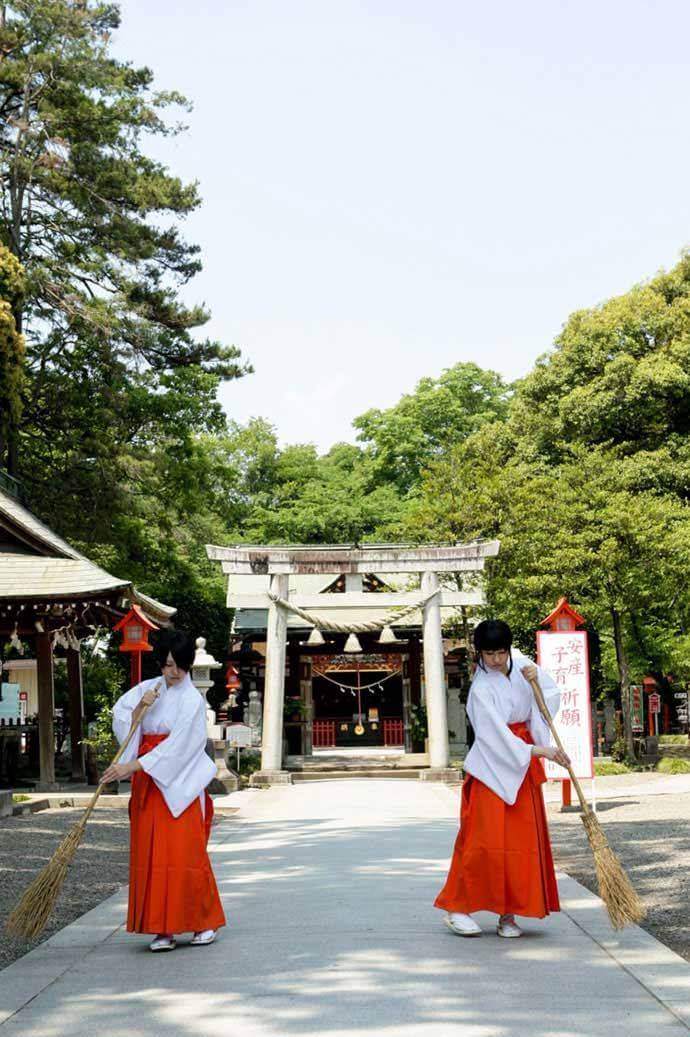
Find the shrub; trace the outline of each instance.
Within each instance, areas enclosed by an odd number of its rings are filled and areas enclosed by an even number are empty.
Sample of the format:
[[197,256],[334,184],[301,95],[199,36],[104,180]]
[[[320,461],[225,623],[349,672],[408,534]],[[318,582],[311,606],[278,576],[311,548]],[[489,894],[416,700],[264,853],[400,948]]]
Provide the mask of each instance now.
[[104,771],[118,750],[118,743],[112,731],[112,706],[103,703],[93,725],[93,732],[90,737],[83,739],[83,744],[92,749],[100,773]]
[[611,756],[614,762],[621,762],[625,759],[627,750],[624,738],[618,737],[611,746]]
[[617,775],[631,773],[631,768],[625,762],[619,761],[611,762],[595,762],[594,767],[595,776],[602,776]]
[[679,758],[663,758],[657,763],[656,771],[667,774],[686,774],[690,773],[690,760]]
[[423,704],[412,704],[409,709],[410,736],[413,743],[421,743],[428,737],[428,726],[426,709]]
[[[247,787],[250,778],[252,774],[261,769],[261,750],[252,748],[241,749],[240,756],[240,767],[239,771],[240,783],[241,788]],[[235,772],[237,764],[237,756],[235,750],[230,750],[228,758],[228,767]]]
[[658,736],[658,745],[687,745],[690,741],[687,735],[683,734],[664,734]]

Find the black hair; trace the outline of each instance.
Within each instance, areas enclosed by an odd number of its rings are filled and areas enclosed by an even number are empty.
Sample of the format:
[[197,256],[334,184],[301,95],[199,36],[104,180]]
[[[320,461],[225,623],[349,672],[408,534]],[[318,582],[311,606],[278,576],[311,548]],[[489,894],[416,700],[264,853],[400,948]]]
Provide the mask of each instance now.
[[189,672],[193,662],[196,650],[194,641],[189,634],[181,630],[163,630],[160,635],[154,651],[156,659],[162,669],[166,663],[169,653],[177,666],[185,672]]
[[513,637],[511,629],[507,623],[501,620],[490,619],[480,622],[474,630],[474,645],[477,656],[477,662],[480,667],[485,670],[482,655],[483,650],[489,652],[500,650],[507,650],[509,654],[508,674],[511,674],[513,663],[511,649]]

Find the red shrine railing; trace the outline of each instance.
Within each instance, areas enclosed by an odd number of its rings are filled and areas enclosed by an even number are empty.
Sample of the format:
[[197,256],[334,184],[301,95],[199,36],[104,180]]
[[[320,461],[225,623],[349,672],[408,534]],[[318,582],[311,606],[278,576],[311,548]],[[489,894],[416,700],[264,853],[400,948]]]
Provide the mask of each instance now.
[[[313,748],[336,748],[336,730],[337,720],[323,719],[313,721],[312,728],[312,742]],[[383,719],[382,723],[383,731],[383,745],[387,747],[404,746],[404,725],[402,719]]]
[[314,720],[312,727],[312,743],[314,748],[335,748],[336,742],[336,722],[328,720]]
[[402,719],[383,719],[384,746],[402,746],[404,743],[404,728]]

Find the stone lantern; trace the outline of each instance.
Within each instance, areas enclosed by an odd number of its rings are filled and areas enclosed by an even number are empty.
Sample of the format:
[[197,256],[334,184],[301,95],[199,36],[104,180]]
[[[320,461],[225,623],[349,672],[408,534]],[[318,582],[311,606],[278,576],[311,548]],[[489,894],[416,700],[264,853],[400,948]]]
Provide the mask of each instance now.
[[[191,670],[192,681],[206,700],[208,689],[213,686],[214,682],[211,676],[211,671],[219,669],[221,665],[213,656],[206,651],[206,639],[200,636],[196,641],[196,651]],[[218,738],[222,737],[221,729],[216,725],[215,713],[207,704],[208,735],[212,738]]]
[[[207,703],[206,711],[207,721],[208,751],[217,766],[216,777],[209,788],[211,792],[227,793],[237,790],[239,784],[237,777],[228,770],[226,760],[226,748],[223,728],[216,724],[216,715]],[[221,668],[222,664],[216,661],[214,657],[206,651],[206,639],[200,636],[196,641],[196,651],[191,670],[192,680],[205,700],[209,689],[214,683],[210,672]]]

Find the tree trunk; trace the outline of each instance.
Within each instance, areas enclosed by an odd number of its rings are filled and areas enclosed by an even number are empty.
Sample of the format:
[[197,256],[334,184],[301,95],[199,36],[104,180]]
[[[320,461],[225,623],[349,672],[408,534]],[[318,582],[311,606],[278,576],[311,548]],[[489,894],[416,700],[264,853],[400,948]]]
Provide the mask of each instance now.
[[634,751],[632,721],[632,700],[630,686],[629,667],[623,639],[623,633],[621,616],[617,609],[612,606],[611,611],[613,623],[614,640],[620,681],[624,739],[626,748],[626,756],[634,758]]

